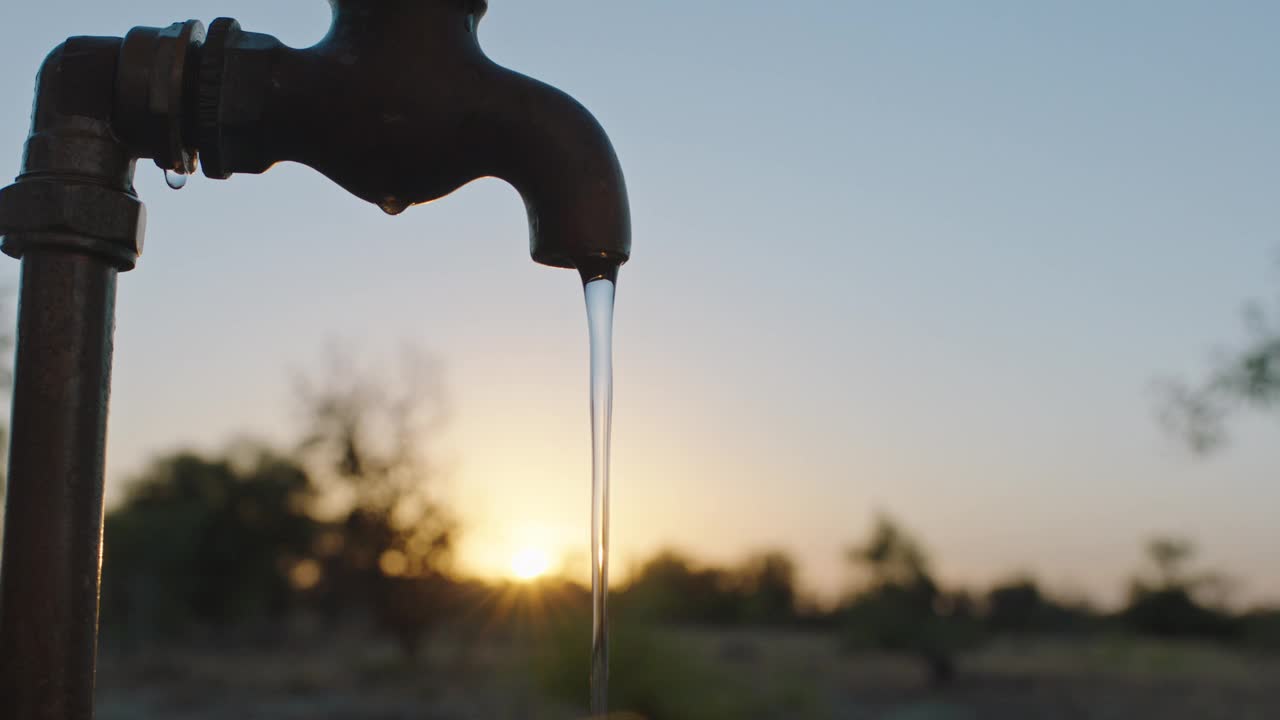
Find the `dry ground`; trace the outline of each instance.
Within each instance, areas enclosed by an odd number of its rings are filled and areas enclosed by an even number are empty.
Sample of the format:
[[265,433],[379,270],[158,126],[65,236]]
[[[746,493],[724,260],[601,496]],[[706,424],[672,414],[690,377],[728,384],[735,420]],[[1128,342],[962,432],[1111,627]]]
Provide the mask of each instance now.
[[[1217,720],[1280,719],[1280,660],[1207,646],[1116,639],[998,641],[963,659],[961,677],[952,688],[931,691],[910,660],[876,655],[843,656],[830,638],[803,632],[668,630],[669,648],[696,658],[744,691],[768,697],[749,718],[857,720]],[[533,677],[528,642],[507,641],[465,642],[441,638],[417,664],[400,660],[393,647],[350,634],[265,649],[104,652],[99,668],[99,720],[242,720],[261,717],[273,720],[571,720],[582,715],[545,698]],[[693,716],[651,720],[701,720]]]

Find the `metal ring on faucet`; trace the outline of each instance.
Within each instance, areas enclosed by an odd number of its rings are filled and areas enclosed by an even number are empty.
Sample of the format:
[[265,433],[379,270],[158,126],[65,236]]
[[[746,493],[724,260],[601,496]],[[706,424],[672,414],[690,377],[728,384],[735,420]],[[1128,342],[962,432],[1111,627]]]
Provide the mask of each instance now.
[[198,71],[198,62],[192,62],[192,49],[202,45],[205,39],[205,28],[199,20],[189,20],[183,23],[174,23],[159,33],[152,85],[152,105],[167,121],[168,157],[154,159],[160,167],[186,175],[195,172],[197,155],[194,149],[194,138],[187,138],[184,125],[187,114],[185,106],[194,76]]
[[152,158],[160,168],[186,174],[194,172],[197,153],[194,132],[190,129],[195,100],[199,50],[205,39],[204,26],[196,19],[162,28],[143,27],[133,28],[125,37],[119,51],[112,122],[118,135],[138,158]]
[[204,176],[214,179],[228,179],[231,174],[225,167],[221,144],[221,99],[226,47],[242,30],[239,24],[234,18],[220,17],[211,22],[204,44],[198,76],[198,92],[196,114],[196,133]]

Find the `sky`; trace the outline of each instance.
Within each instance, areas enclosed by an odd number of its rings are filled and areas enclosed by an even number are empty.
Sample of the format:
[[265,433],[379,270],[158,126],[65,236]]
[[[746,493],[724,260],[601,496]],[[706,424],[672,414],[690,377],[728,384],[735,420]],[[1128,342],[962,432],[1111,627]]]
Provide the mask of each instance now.
[[[1056,590],[1113,600],[1142,561],[1141,543],[1158,532],[1185,535],[1200,544],[1202,562],[1235,577],[1245,600],[1280,600],[1276,417],[1241,416],[1225,452],[1197,458],[1158,423],[1158,379],[1202,376],[1246,337],[1240,314],[1248,300],[1273,301],[1280,286],[1280,44],[1280,5],[1268,2],[870,2],[493,0],[479,37],[495,61],[560,86],[592,109],[613,139],[628,179],[634,222],[634,258],[622,271],[617,298],[613,540],[620,576],[658,548],[675,545],[716,563],[775,546],[800,557],[803,582],[828,597],[851,581],[843,551],[866,533],[876,511],[890,512],[923,539],[944,579],[980,585],[1028,569]],[[185,446],[216,450],[237,434],[290,444],[301,426],[293,379],[320,370],[333,344],[368,368],[388,367],[406,344],[434,354],[448,388],[449,426],[426,442],[445,473],[440,485],[464,522],[458,562],[471,573],[501,575],[519,549],[534,545],[585,570],[590,481],[585,312],[575,274],[534,265],[527,256],[525,211],[515,191],[497,180],[479,181],[443,201],[390,218],[300,165],[168,190],[158,169],[143,161],[136,186],[149,211],[146,249],[137,269],[120,280],[107,476],[112,497],[156,454]],[[0,11],[0,165],[17,170],[38,62],[62,38],[223,15],[300,47],[320,39],[329,21],[325,2],[44,0]],[[18,262],[4,261],[0,281],[16,288]]]

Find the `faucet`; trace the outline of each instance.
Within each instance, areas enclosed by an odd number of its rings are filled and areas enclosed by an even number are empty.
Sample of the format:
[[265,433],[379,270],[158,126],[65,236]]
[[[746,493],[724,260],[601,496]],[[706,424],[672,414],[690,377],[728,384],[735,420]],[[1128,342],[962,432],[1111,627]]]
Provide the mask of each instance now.
[[17,182],[0,190],[0,251],[22,261],[3,553],[0,569],[0,706],[12,720],[91,719],[100,581],[106,434],[117,274],[134,269],[142,250],[145,211],[132,185],[136,162],[148,159],[171,174],[190,174],[199,168],[212,179],[264,172],[278,162],[293,161],[313,167],[356,196],[393,214],[442,197],[478,178],[496,176],[515,186],[527,206],[531,257],[544,265],[577,269],[584,281],[613,277],[630,255],[630,217],[623,175],[611,143],[594,117],[568,94],[492,63],[481,50],[476,34],[488,0],[331,0],[334,21],[326,37],[310,49],[289,48],[270,35],[246,31],[232,18],[176,23],[164,28],[136,27],[123,37],[71,37],[53,50],[40,68],[30,133]]

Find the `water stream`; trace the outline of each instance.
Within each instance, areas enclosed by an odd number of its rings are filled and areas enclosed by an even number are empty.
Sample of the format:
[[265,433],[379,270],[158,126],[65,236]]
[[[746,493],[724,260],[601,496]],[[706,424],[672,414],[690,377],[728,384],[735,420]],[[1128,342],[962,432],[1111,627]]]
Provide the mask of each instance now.
[[615,293],[615,281],[601,278],[591,280],[584,285],[590,338],[590,385],[592,432],[592,511],[591,534],[592,588],[592,643],[590,669],[590,709],[593,717],[603,717],[607,711],[608,673],[608,607],[609,498],[610,441],[612,410],[612,333]]

